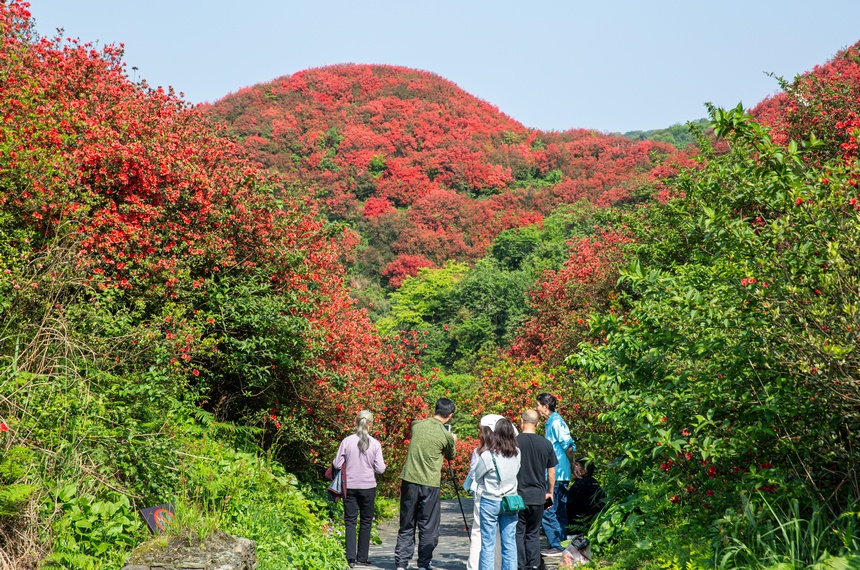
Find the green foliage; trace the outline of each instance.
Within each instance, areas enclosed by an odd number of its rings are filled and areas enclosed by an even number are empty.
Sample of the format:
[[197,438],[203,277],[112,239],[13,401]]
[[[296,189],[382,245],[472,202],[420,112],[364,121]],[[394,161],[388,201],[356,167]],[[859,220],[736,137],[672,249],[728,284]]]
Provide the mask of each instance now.
[[[103,373],[95,379],[54,377],[50,383],[39,377],[22,374],[0,383],[0,402],[12,397],[23,406],[21,417],[9,421],[10,429],[3,436],[40,442],[40,453],[15,444],[0,456],[0,499],[4,516],[18,515],[26,505],[38,502],[37,509],[48,530],[40,539],[52,547],[45,563],[47,568],[116,568],[148,532],[136,510],[164,502],[175,502],[178,514],[175,533],[190,530],[202,537],[216,529],[257,540],[261,569],[300,568],[334,569],[344,567],[343,552],[337,536],[331,533],[333,514],[320,497],[309,501],[297,479],[254,444],[255,430],[215,422],[210,414],[164,398],[159,391],[159,381],[151,376],[126,382]],[[233,447],[239,442],[247,451]]]
[[422,363],[426,368],[443,367],[447,369],[468,370],[482,352],[503,345],[526,310],[525,293],[531,282],[523,271],[506,271],[491,257],[478,262],[471,271],[465,264],[450,264],[440,269],[421,269],[416,277],[407,279],[397,291],[391,294],[391,315],[380,319],[378,325],[383,333],[389,334],[394,331],[413,329],[424,333],[422,355]]
[[[569,241],[579,237],[586,237],[594,234],[597,227],[601,227],[609,222],[599,219],[600,213],[593,204],[581,202],[576,204],[562,205],[551,212],[542,222],[535,246],[521,259],[520,266],[535,280],[546,269],[558,270],[568,258],[570,253]],[[495,248],[492,253],[495,257]]]
[[812,568],[816,569],[835,568],[850,568],[860,566],[860,513],[850,508],[835,518],[826,513],[816,501],[802,507],[797,499],[788,502],[784,507],[760,497],[743,497],[743,510],[738,513],[728,513],[717,524],[720,533],[715,542],[720,545],[715,555],[716,568]]
[[424,369],[440,368],[449,372],[468,373],[484,355],[491,354],[498,348],[506,348],[531,310],[526,294],[545,269],[559,269],[569,256],[569,242],[573,237],[590,235],[595,232],[595,208],[587,204],[561,206],[541,223],[505,231],[498,236],[487,256],[475,263],[473,267],[451,263],[440,269],[421,269],[416,277],[407,279],[399,289],[390,295],[390,311],[376,321],[382,334],[412,329],[422,332],[421,362]]
[[[648,529],[685,523],[701,530],[728,520],[739,524],[725,535],[742,541],[731,557],[753,549],[752,559],[791,560],[797,541],[822,540],[818,553],[801,557],[810,565],[826,549],[833,554],[836,540],[823,530],[846,505],[860,496],[854,477],[859,459],[850,440],[860,427],[856,406],[856,359],[860,274],[860,228],[852,200],[857,176],[857,160],[835,160],[820,167],[804,160],[804,153],[818,144],[816,140],[782,147],[772,144],[766,131],[738,109],[712,111],[716,135],[730,139],[730,151],[719,156],[706,147],[703,167],[683,172],[676,180],[675,201],[630,215],[631,227],[638,228],[638,260],[622,275],[621,286],[628,312],[595,315],[591,330],[606,339],[602,344],[585,346],[569,361],[589,372],[588,390],[610,407],[600,417],[617,427],[611,457],[617,457],[607,482],[614,500],[602,515],[595,534],[599,540],[619,540],[629,534],[648,536]],[[808,513],[791,506],[817,496],[821,520],[791,542],[775,538],[789,527],[779,521],[807,519]],[[751,519],[748,497],[766,492],[770,506]],[[744,536],[743,528],[767,537],[772,553]]]
[[185,514],[171,532],[181,533],[183,529],[214,528],[257,541],[260,568],[270,570],[311,568],[317,570],[341,569],[345,564],[343,549],[337,537],[331,534],[331,524],[319,516],[331,516],[326,505],[308,499],[295,476],[289,474],[278,464],[257,454],[231,450],[206,436],[188,447],[187,461],[183,463],[182,472],[185,484],[180,491]]
[[625,132],[623,136],[637,140],[651,140],[669,143],[680,149],[684,149],[691,145],[695,145],[698,141],[693,132],[691,132],[691,127],[699,127],[703,128],[709,125],[709,119],[703,118],[695,121],[690,121],[683,125],[676,124],[664,129],[657,129],[645,131],[633,131]]
[[385,160],[384,155],[380,154],[377,154],[372,157],[368,166],[368,171],[376,178],[382,175],[387,168]]
[[78,487],[72,483],[60,488],[54,499],[63,514],[53,522],[52,529],[55,536],[54,551],[46,560],[48,567],[100,568],[120,565],[126,552],[141,541],[142,520],[134,510],[127,496],[116,492],[109,492],[102,501],[90,494],[79,494]]
[[0,517],[18,515],[20,510],[30,499],[36,489],[35,485],[18,482],[26,476],[28,471],[33,467],[37,457],[36,453],[32,450],[16,444],[7,450],[0,450]]
[[382,334],[389,334],[399,328],[415,328],[432,319],[439,320],[446,313],[450,313],[451,309],[447,304],[456,282],[460,280],[469,268],[464,264],[450,263],[439,269],[426,268],[419,270],[417,277],[406,279],[399,289],[390,295],[391,305],[391,317],[381,320],[378,325]]
[[491,255],[501,263],[505,268],[513,270],[519,269],[523,261],[541,242],[541,231],[537,226],[531,225],[523,227],[504,231],[497,236],[490,250]]

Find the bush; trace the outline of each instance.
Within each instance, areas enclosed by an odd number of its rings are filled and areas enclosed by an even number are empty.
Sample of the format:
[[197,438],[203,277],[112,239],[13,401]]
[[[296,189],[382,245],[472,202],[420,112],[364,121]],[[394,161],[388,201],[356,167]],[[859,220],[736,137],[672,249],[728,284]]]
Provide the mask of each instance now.
[[[767,132],[739,109],[712,111],[716,135],[730,139],[731,151],[720,156],[705,148],[706,165],[683,173],[675,180],[677,197],[666,206],[672,213],[640,221],[640,250],[677,247],[672,255],[660,254],[665,266],[636,263],[621,275],[628,313],[596,315],[591,321],[592,331],[606,338],[602,344],[582,345],[579,355],[568,360],[589,372],[588,389],[609,407],[601,416],[618,430],[617,461],[612,472],[615,500],[603,517],[602,537],[621,536],[632,525],[663,525],[691,521],[703,529],[717,523],[723,513],[744,513],[746,497],[765,492],[775,514],[797,501],[819,500],[824,519],[831,520],[860,496],[854,474],[859,462],[851,440],[858,429],[856,369],[856,333],[858,325],[860,228],[856,196],[858,176],[855,145],[843,145],[845,156],[821,165],[805,159],[805,148],[816,148],[815,140],[783,147],[772,144]],[[649,225],[662,218],[673,227]]]

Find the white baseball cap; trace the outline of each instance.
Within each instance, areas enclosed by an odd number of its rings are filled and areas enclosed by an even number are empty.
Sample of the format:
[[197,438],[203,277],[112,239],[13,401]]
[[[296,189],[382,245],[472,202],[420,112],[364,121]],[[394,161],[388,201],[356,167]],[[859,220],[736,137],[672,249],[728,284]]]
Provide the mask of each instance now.
[[[492,430],[494,430],[496,423],[501,419],[505,419],[504,416],[497,414],[489,414],[482,417],[480,421],[480,426],[484,426],[488,427]],[[516,437],[519,433],[515,425],[514,424],[514,431]]]

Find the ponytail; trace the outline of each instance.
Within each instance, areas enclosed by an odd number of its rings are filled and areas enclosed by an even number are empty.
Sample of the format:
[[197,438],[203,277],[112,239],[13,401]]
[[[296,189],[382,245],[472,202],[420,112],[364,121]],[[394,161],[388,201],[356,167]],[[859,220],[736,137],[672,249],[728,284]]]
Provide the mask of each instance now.
[[370,443],[370,437],[368,427],[373,420],[373,415],[369,410],[364,410],[358,413],[356,420],[356,434],[359,437],[358,448],[362,453],[365,453],[369,447]]

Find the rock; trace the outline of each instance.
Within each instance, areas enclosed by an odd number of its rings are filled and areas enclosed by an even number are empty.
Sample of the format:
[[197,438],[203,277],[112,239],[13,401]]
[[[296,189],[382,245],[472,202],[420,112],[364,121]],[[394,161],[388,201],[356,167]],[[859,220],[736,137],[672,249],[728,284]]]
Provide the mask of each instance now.
[[256,543],[248,539],[229,535],[220,531],[216,531],[202,540],[195,535],[187,532],[171,537],[162,536],[156,537],[140,545],[127,560],[122,570],[255,570],[257,566],[256,553]]

